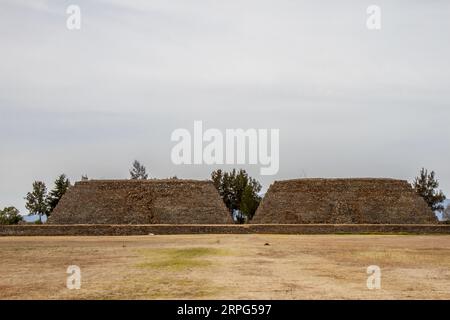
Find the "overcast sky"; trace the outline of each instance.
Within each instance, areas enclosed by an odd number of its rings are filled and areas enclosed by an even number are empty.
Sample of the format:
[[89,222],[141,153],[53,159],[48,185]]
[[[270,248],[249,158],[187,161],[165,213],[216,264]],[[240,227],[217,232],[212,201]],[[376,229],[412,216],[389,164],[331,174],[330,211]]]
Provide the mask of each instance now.
[[[412,180],[422,166],[435,170],[445,193],[450,193],[450,1],[402,1],[194,0],[136,0],[86,1],[0,0],[0,207],[14,205],[24,213],[24,198],[34,180],[44,180],[50,188],[57,175],[65,172],[73,183],[86,173],[90,178],[128,178],[128,169],[135,158],[146,165],[152,177],[161,178],[176,175],[180,178],[206,179],[215,167],[203,165],[174,166],[169,153],[174,145],[170,140],[171,132],[179,127],[193,130],[193,120],[202,120],[205,128],[280,128],[280,170],[276,176],[259,176],[259,166],[243,166],[267,188],[274,180],[301,177],[389,177]],[[81,9],[81,30],[70,31],[66,27],[66,7],[76,3]],[[368,30],[366,9],[372,3],[381,7],[381,31]]]

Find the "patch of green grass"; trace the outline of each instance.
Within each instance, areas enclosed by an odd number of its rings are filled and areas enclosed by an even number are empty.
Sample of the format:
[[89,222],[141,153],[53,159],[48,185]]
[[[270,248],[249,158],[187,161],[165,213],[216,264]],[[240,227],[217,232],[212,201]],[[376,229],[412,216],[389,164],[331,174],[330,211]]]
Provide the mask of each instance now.
[[141,263],[138,266],[142,268],[163,269],[182,269],[198,267],[205,267],[211,264],[211,262],[207,261],[202,261],[187,259],[171,259],[167,260]]
[[227,250],[223,250],[214,248],[197,248],[175,249],[142,249],[137,251],[145,257],[145,261],[137,266],[141,268],[164,269],[168,269],[177,270],[189,268],[204,267],[211,265],[211,261],[207,260],[208,257],[221,256],[228,254]]

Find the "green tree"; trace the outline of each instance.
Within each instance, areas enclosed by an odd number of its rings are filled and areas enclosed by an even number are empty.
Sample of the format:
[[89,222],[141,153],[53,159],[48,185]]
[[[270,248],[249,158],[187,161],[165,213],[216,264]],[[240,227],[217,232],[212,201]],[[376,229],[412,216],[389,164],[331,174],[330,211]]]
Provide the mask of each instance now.
[[48,210],[47,215],[50,215],[59,202],[62,197],[70,186],[70,182],[68,178],[67,178],[65,174],[61,174],[55,181],[54,184],[55,184],[53,190],[51,190],[47,198]]
[[243,214],[251,219],[253,218],[253,216],[257,209],[261,200],[261,199],[258,194],[254,192],[255,188],[251,185],[246,185],[242,194],[241,204],[241,208],[240,209]]
[[33,184],[33,188],[32,192],[28,192],[25,198],[26,202],[25,208],[29,211],[30,214],[35,214],[39,215],[41,222],[43,215],[48,213],[48,205],[46,199],[47,189],[45,183],[41,181],[35,181]]
[[441,190],[438,190],[439,184],[438,180],[435,177],[435,172],[431,170],[430,174],[425,168],[422,168],[418,177],[416,177],[413,183],[413,187],[418,194],[423,198],[433,211],[437,211],[441,212],[445,209],[442,203],[446,198],[446,197]]
[[[230,213],[232,213],[236,210],[238,210],[247,218],[244,220],[251,220],[262,198],[258,194],[261,190],[261,184],[255,179],[249,177],[246,171],[241,168],[238,172],[234,169],[229,172],[224,172],[219,169],[212,172],[211,177],[214,185],[218,191]],[[243,222],[242,220],[238,222]]]
[[8,225],[17,224],[21,221],[23,220],[22,216],[20,215],[19,210],[14,207],[6,207],[2,210],[0,210],[0,224],[3,225]]
[[148,174],[146,173],[146,169],[139,161],[135,160],[132,165],[132,167],[130,171],[129,171],[131,179],[138,180],[144,180],[148,178]]

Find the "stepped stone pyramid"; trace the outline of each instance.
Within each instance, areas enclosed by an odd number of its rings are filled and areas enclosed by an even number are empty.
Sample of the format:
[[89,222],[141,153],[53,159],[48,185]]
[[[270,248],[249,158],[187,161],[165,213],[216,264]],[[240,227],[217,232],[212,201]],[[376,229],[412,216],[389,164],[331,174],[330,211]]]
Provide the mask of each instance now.
[[150,180],[94,180],[78,182],[65,193],[50,217],[48,223],[53,224],[223,224],[232,223],[232,219],[216,189],[211,181],[204,181],[173,179],[160,180],[154,179]]
[[269,188],[260,205],[251,223],[256,224],[306,224],[315,223],[348,224],[425,224],[437,222],[436,216],[421,197],[417,195],[407,181],[390,179],[358,178],[360,179],[299,179],[274,182]]

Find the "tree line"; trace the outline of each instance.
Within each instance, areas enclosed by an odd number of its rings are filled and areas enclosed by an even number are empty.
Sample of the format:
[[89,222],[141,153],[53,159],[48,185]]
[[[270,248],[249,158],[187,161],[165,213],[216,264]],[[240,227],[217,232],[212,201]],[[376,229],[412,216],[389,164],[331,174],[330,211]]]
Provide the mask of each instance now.
[[[237,223],[247,223],[252,219],[262,199],[260,194],[262,187],[260,183],[254,178],[250,177],[246,171],[242,169],[238,170],[234,169],[228,172],[219,169],[211,172],[211,179],[214,185],[233,219]],[[40,181],[33,182],[32,187],[32,191],[27,193],[25,198],[26,202],[25,206],[30,215],[39,215],[38,223],[42,223],[42,218],[45,214],[48,218],[71,185],[69,180],[65,174],[61,174],[55,179],[53,188],[49,193],[44,182]],[[445,221],[450,222],[450,206],[444,209],[443,202],[446,198],[443,192],[439,189],[439,184],[434,171],[429,172],[423,167],[419,174],[412,183],[413,188],[425,201],[434,212],[441,212]],[[0,211],[0,224],[16,224],[22,221],[23,219],[19,212],[15,207],[7,207]],[[146,180],[149,176],[145,166],[135,159],[129,171],[130,179],[137,180]],[[83,181],[89,180],[88,175],[83,175],[81,179]],[[171,179],[177,179],[176,176]]]

